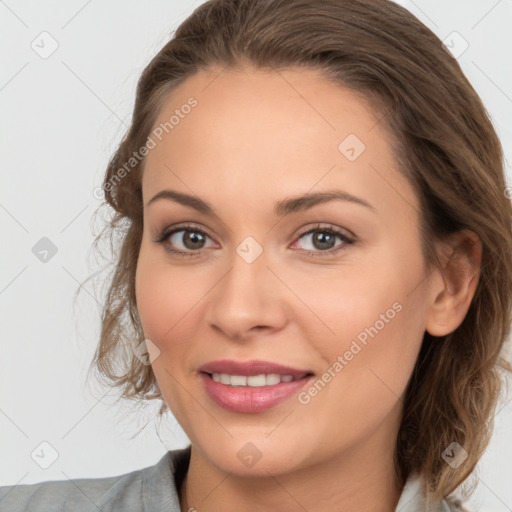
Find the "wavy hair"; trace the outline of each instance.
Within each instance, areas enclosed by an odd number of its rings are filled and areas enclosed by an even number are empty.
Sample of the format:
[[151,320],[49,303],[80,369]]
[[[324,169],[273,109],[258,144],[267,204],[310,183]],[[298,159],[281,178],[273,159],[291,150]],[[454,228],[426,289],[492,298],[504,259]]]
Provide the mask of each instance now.
[[[321,71],[327,79],[352,90],[378,105],[382,123],[394,137],[393,149],[400,172],[410,181],[419,196],[423,254],[430,269],[439,264],[433,249],[434,243],[464,228],[478,235],[483,249],[478,286],[466,316],[458,329],[439,339],[426,333],[404,397],[404,410],[395,446],[396,475],[403,484],[412,472],[421,473],[429,496],[435,500],[447,497],[471,474],[490,441],[497,403],[503,384],[500,378],[512,370],[503,353],[511,322],[512,274],[512,250],[511,203],[506,193],[502,146],[481,100],[463,73],[456,59],[446,50],[437,36],[404,8],[388,0],[211,0],[198,7],[179,27],[143,71],[138,82],[131,125],[110,160],[103,181],[105,204],[113,213],[95,242],[95,246],[105,235],[110,236],[113,266],[102,316],[100,340],[89,369],[95,369],[102,382],[120,389],[122,398],[143,402],[156,399],[162,400],[159,416],[168,410],[150,365],[144,365],[134,354],[134,348],[144,340],[135,298],[135,275],[143,228],[142,177],[144,159],[131,162],[129,171],[125,165],[146,143],[164,100],[174,88],[196,72],[213,66],[236,68],[248,63],[260,69],[308,68]],[[454,469],[442,459],[442,451],[455,441],[469,454],[464,463]]]

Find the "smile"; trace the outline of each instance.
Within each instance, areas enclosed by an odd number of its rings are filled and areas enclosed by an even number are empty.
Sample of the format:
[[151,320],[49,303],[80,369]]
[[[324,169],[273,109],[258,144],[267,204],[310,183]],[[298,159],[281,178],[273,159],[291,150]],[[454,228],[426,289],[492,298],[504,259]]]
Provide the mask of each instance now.
[[299,393],[310,381],[315,376],[309,373],[299,377],[293,377],[289,375],[265,374],[253,376],[246,376],[223,374],[211,374],[200,371],[199,375],[207,395],[217,406],[230,411],[240,413],[256,413],[265,411],[275,407]]
[[272,386],[284,382],[290,382],[294,380],[298,380],[301,377],[295,377],[291,375],[267,374],[262,374],[254,376],[235,375],[231,375],[223,373],[213,373],[211,376],[215,382],[220,382],[223,384],[231,386],[242,386],[255,387]]

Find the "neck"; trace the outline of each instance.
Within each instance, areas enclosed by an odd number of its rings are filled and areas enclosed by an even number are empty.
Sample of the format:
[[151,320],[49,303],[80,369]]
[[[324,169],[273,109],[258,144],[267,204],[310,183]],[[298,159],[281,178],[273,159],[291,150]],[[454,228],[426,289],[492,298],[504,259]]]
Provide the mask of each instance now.
[[373,451],[375,447],[370,442],[366,450],[359,448],[351,453],[344,453],[321,463],[301,469],[276,475],[248,477],[223,472],[212,464],[197,450],[192,447],[189,469],[180,489],[180,505],[182,511],[197,510],[204,512],[234,512],[242,509],[248,512],[277,509],[283,512],[295,512],[300,509],[333,512],[341,510],[364,510],[368,512],[394,512],[404,486],[396,479],[392,453],[378,453]]

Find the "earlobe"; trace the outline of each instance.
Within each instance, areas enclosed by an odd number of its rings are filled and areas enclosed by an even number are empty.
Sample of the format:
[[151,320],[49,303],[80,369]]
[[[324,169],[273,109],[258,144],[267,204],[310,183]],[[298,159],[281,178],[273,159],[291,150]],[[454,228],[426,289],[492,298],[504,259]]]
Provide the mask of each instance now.
[[442,268],[435,270],[435,277],[432,281],[429,312],[427,314],[425,330],[430,334],[437,337],[444,336],[454,331],[463,321],[466,315],[477,288],[481,266],[482,248],[480,240],[474,232],[468,230],[464,230],[451,235],[441,247],[440,261]]

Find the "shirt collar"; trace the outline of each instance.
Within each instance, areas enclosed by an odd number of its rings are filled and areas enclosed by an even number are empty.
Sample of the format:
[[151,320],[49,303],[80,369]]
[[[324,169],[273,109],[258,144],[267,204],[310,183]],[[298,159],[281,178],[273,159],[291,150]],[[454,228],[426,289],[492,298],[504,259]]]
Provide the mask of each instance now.
[[[191,444],[185,448],[169,451],[154,465],[129,474],[114,484],[102,498],[98,505],[103,512],[118,510],[120,504],[125,512],[131,512],[130,504],[134,504],[137,500],[134,493],[140,492],[144,512],[180,512],[179,491],[183,477],[188,469],[191,452]],[[444,512],[449,510],[444,500],[434,508],[427,508],[421,477],[415,472],[408,477],[394,512]],[[133,491],[134,495],[130,497],[129,487],[129,483],[126,479],[138,473],[140,477],[142,487],[141,491],[136,485]],[[123,498],[120,500],[119,494],[123,494]],[[139,508],[133,508],[134,512]],[[93,510],[97,511],[96,505]]]

